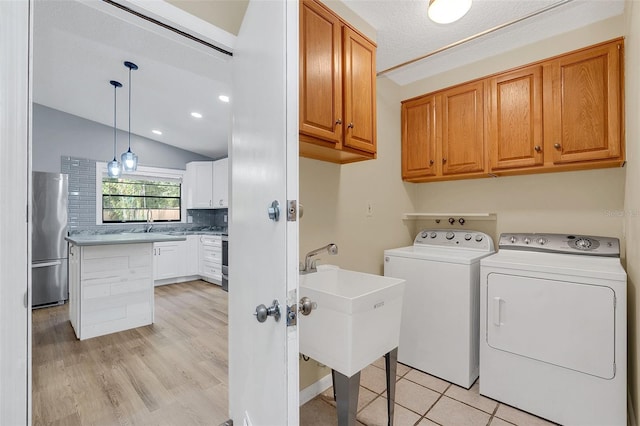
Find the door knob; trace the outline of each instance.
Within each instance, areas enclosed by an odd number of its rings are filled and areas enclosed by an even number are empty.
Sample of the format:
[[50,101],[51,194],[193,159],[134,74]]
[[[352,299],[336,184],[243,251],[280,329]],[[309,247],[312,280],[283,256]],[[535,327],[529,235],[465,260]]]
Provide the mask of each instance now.
[[276,222],[279,221],[280,213],[280,208],[279,204],[277,200],[274,200],[268,209],[268,215],[270,219]]
[[278,300],[277,299],[273,301],[273,306],[267,307],[263,304],[258,305],[254,314],[257,320],[261,323],[265,322],[268,316],[273,316],[276,322],[279,321],[281,316],[280,307]]
[[534,149],[536,152],[541,152],[541,147],[539,146],[535,146]]
[[555,143],[554,146],[556,149],[560,149],[561,147],[562,146],[558,143]]
[[298,310],[301,314],[306,316],[310,314],[312,310],[316,309],[317,308],[317,304],[316,302],[312,302],[310,298],[305,296],[301,298],[299,302],[299,306]]
[[352,123],[353,122],[349,123],[347,127],[350,128],[354,128],[354,124]]

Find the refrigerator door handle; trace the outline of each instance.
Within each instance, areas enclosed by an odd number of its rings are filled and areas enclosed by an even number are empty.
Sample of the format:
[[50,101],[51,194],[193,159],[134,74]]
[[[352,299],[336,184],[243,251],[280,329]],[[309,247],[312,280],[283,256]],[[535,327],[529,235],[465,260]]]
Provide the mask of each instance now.
[[32,263],[32,268],[40,268],[54,266],[60,265],[63,263],[59,260],[55,261],[46,262],[38,263]]

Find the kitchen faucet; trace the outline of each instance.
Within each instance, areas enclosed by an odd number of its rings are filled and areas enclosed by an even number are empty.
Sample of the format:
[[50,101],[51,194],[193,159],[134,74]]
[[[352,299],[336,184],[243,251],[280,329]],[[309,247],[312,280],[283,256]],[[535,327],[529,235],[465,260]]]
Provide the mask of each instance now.
[[316,264],[316,260],[312,259],[315,256],[326,251],[331,255],[337,255],[338,251],[337,244],[331,243],[327,245],[317,249],[313,250],[306,254],[305,259],[304,265],[300,270],[300,272],[308,273],[317,271]]

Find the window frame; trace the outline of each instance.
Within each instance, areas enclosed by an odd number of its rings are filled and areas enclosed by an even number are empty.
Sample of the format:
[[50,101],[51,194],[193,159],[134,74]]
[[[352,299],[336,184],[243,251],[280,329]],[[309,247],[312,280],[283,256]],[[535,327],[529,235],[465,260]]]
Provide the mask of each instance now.
[[[181,207],[181,221],[158,222],[158,223],[169,224],[187,223],[186,219],[187,215],[186,203],[184,185],[185,170],[143,166],[139,166],[135,172],[123,172],[121,177],[139,179],[151,178],[155,180],[160,179],[179,181],[181,185],[180,203]],[[103,200],[102,185],[104,177],[108,177],[107,170],[107,162],[96,162],[96,225],[106,226],[141,225],[146,222],[103,222]]]

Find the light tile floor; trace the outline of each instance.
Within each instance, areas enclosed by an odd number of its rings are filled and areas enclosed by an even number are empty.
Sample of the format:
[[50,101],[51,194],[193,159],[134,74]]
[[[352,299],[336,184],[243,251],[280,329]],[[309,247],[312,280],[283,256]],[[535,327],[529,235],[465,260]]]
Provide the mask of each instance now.
[[[507,426],[511,425],[526,426],[536,426],[553,425],[553,423],[480,395],[478,381],[468,390],[398,363],[397,373],[394,426],[428,426],[432,425],[453,426]],[[384,359],[382,358],[363,370],[361,374],[357,419],[360,426],[386,426],[387,422]],[[326,426],[337,425],[337,417],[332,388],[303,405],[300,412],[300,426]]]

